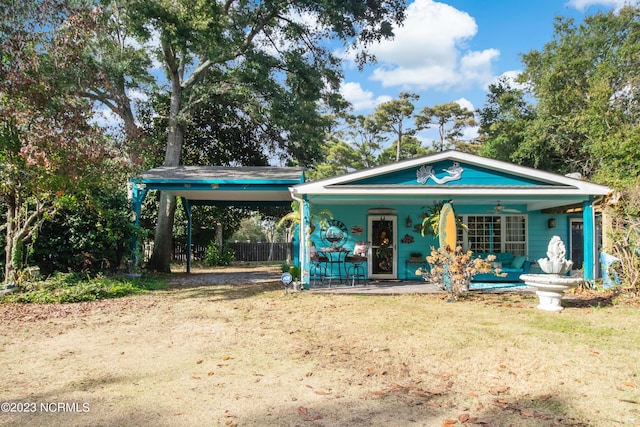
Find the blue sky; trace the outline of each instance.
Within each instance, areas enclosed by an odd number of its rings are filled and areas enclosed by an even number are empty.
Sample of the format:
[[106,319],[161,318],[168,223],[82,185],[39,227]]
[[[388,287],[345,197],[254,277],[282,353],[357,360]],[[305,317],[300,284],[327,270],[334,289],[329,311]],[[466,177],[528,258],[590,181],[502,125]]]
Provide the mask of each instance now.
[[626,4],[639,4],[637,0],[414,0],[409,5],[404,26],[395,30],[396,36],[393,41],[386,41],[371,48],[378,58],[378,63],[359,71],[349,59],[345,61],[345,80],[341,92],[354,106],[354,114],[367,114],[372,112],[377,104],[396,98],[404,90],[421,96],[415,104],[417,109],[455,101],[470,109],[479,109],[485,104],[488,85],[502,75],[515,75],[522,69],[520,54],[541,49],[552,39],[554,18],[558,16],[571,17],[578,23],[586,16],[597,12],[614,10]]
[[[558,16],[571,17],[578,23],[586,16],[602,11],[616,10],[626,4],[638,5],[640,0],[410,0],[404,25],[395,29],[396,37],[369,48],[378,57],[378,63],[370,65],[360,71],[345,53],[344,60],[345,80],[342,87],[342,94],[354,107],[353,113],[366,115],[373,112],[380,103],[395,99],[404,91],[420,95],[420,99],[414,103],[416,112],[426,106],[433,106],[454,101],[471,110],[480,109],[485,104],[488,85],[503,75],[516,76],[522,67],[519,55],[541,49],[552,39],[554,18]],[[119,123],[119,119],[105,107],[96,122],[103,125]],[[438,137],[436,130],[425,130],[416,135],[426,145]],[[465,130],[466,140],[478,136],[475,127]],[[129,97],[143,99],[147,95],[133,90]],[[152,71],[158,71],[160,67],[158,63]]]

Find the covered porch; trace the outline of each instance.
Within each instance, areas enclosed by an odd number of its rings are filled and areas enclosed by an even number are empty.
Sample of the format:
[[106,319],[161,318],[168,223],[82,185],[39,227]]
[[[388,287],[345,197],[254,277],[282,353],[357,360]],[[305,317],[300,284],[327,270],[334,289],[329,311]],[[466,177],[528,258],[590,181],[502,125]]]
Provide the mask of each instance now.
[[[320,276],[331,278],[330,286],[336,280],[354,283],[355,279],[374,280],[416,280],[415,269],[425,264],[425,258],[438,243],[437,237],[420,233],[424,215],[438,203],[449,202],[453,204],[456,215],[466,228],[458,227],[456,243],[480,257],[490,253],[503,257],[504,267],[514,268],[513,277],[519,277],[519,269],[529,268],[535,272],[537,259],[545,257],[549,240],[556,235],[564,241],[578,274],[590,281],[598,277],[598,257],[601,234],[597,212],[598,206],[611,189],[582,180],[454,151],[449,151],[322,180],[295,185],[290,188],[291,196],[302,205],[301,229],[303,236],[299,250],[304,282],[309,285]],[[352,253],[357,242],[367,242],[366,259],[358,273],[343,260]],[[333,221],[309,227],[310,210],[316,211],[327,208],[333,215]],[[330,259],[324,266],[312,260],[313,250],[338,252],[338,263]]]

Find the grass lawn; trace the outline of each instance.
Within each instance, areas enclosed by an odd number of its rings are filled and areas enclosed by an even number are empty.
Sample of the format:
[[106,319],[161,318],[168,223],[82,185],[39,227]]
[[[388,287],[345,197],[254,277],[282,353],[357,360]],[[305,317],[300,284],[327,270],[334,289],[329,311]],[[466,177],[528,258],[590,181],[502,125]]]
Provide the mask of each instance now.
[[447,425],[530,426],[640,426],[640,316],[637,306],[568,303],[561,314],[536,310],[537,298],[530,293],[478,294],[456,302],[448,302],[445,295],[364,296],[308,293],[284,294],[278,283],[207,284],[201,277],[197,283],[113,299],[71,304],[0,304],[0,360],[2,364],[1,402],[12,402],[10,410],[36,409],[32,413],[0,412],[0,425],[306,426],[436,426]]

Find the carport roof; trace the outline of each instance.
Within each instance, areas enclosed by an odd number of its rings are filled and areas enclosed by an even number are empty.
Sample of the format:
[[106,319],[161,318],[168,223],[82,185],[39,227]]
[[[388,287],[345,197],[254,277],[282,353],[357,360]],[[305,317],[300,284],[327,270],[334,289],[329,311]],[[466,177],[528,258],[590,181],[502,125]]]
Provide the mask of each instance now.
[[139,189],[164,191],[176,196],[185,198],[195,204],[214,204],[243,205],[259,203],[266,203],[287,204],[292,201],[289,186],[304,183],[304,169],[296,167],[278,167],[262,166],[240,167],[214,166],[163,166],[146,171],[137,178],[131,180]]

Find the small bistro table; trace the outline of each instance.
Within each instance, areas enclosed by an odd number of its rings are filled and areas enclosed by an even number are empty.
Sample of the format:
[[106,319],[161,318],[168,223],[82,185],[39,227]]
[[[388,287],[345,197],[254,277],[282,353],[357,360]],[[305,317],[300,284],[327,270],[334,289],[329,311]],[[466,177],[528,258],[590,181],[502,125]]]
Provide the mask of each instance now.
[[[331,247],[320,248],[320,252],[328,256],[329,262],[329,270],[326,277],[329,281],[329,287],[331,287],[331,282],[334,277],[339,280],[341,284],[343,279],[342,268],[346,254],[351,251],[342,247]],[[337,264],[337,276],[335,275],[333,266]]]

